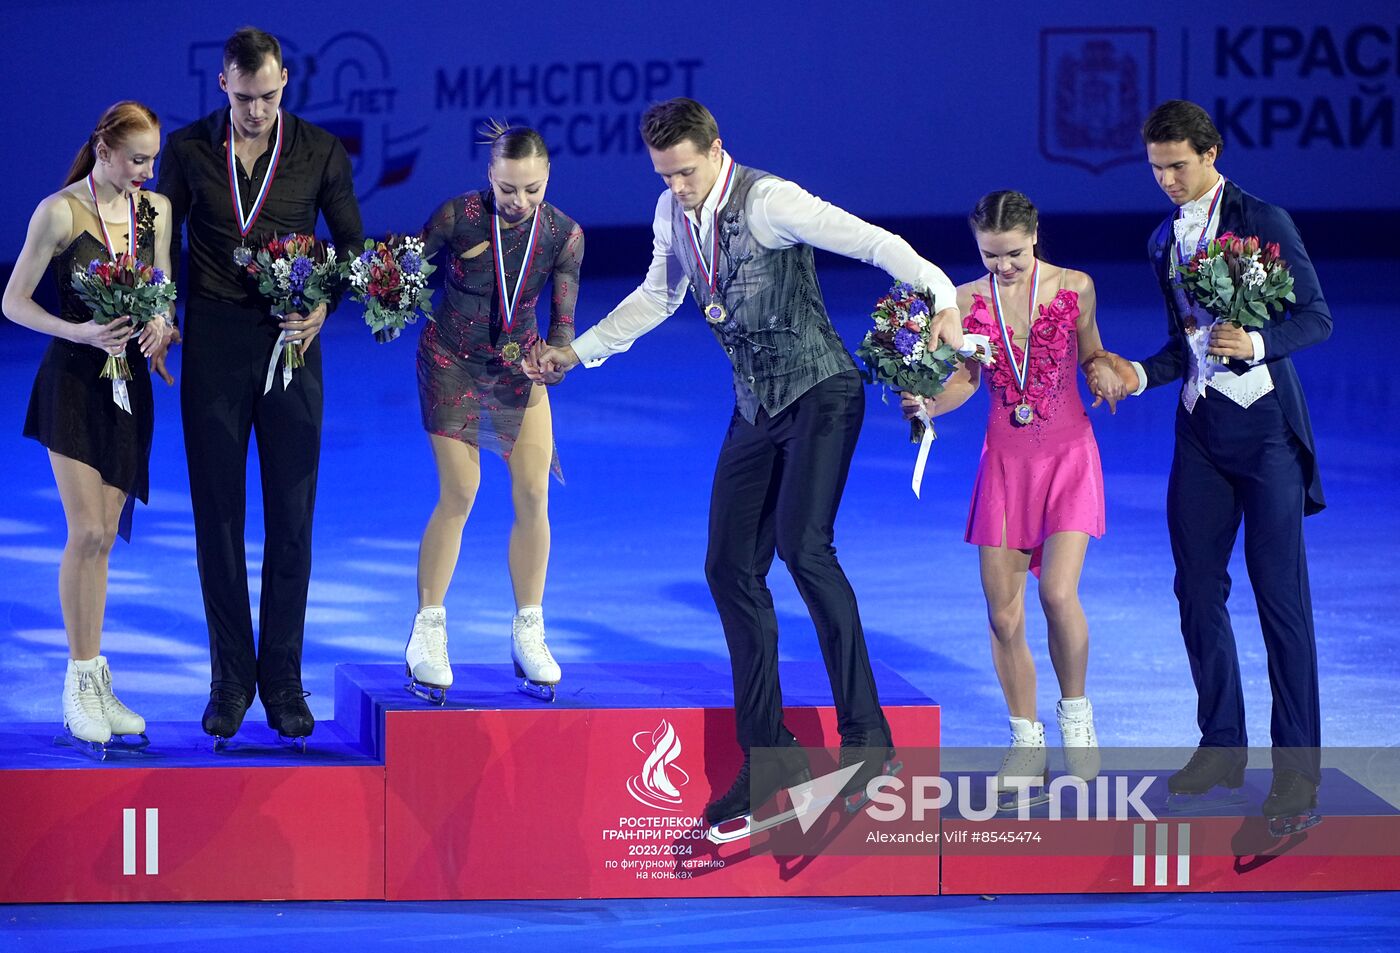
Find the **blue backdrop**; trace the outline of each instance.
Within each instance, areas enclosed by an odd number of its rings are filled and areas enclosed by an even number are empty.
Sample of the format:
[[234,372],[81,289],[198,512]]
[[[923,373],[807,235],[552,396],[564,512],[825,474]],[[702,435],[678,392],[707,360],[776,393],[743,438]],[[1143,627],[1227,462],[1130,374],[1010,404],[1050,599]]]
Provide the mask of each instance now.
[[367,227],[373,232],[417,227],[440,199],[483,183],[484,152],[474,131],[489,116],[539,127],[556,151],[550,197],[587,227],[642,225],[660,187],[636,133],[636,119],[649,101],[688,93],[712,106],[731,151],[867,217],[887,220],[965,214],[979,195],[994,188],[1021,187],[1049,213],[1162,212],[1164,202],[1145,166],[1136,128],[1152,103],[1175,95],[1193,98],[1212,110],[1227,140],[1225,169],[1248,170],[1247,187],[1298,212],[1397,209],[1396,87],[1400,74],[1400,28],[1390,2],[1230,4],[1183,7],[1010,1],[996,6],[898,1],[861,6],[827,1],[672,6],[588,0],[552,7],[451,3],[302,2],[264,9],[206,3],[63,2],[4,3],[11,93],[0,101],[15,176],[0,194],[0,249],[13,261],[32,207],[54,187],[103,108],[120,97],[144,99],[172,129],[219,106],[219,51],[226,34],[250,19],[284,40],[290,77],[287,106],[342,135],[353,156]]

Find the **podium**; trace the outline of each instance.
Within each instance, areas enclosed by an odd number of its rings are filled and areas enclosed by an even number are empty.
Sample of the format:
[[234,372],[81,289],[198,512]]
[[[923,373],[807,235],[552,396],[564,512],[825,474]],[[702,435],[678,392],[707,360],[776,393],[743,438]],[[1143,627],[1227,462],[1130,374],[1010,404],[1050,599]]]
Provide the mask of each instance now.
[[[898,858],[862,856],[773,857],[736,844],[718,848],[699,837],[698,821],[713,789],[726,790],[739,766],[727,664],[571,664],[553,705],[519,694],[509,666],[456,665],[448,704],[439,709],[405,692],[402,665],[343,665],[336,671],[334,720],[319,722],[304,755],[279,746],[269,729],[249,718],[229,750],[215,755],[197,723],[153,723],[150,749],[94,762],[71,748],[52,745],[56,724],[0,728],[0,902],[309,899],[437,899],[934,894],[938,888],[937,853]],[[816,662],[782,665],[788,725],[806,746],[839,745],[825,672]],[[939,738],[938,707],[887,668],[876,668],[884,706],[899,743],[932,748]]]
[[[876,677],[902,765],[863,807],[849,812],[839,800],[743,841],[717,846],[703,837],[703,806],[730,785],[740,765],[726,663],[572,664],[552,705],[516,692],[510,666],[459,665],[446,706],[433,706],[407,693],[401,664],[340,666],[335,679],[335,719],[318,723],[305,754],[281,746],[261,722],[248,720],[231,748],[217,755],[197,723],[154,723],[150,749],[94,763],[73,748],[53,745],[55,724],[0,727],[0,902],[330,899],[564,899],[1400,889],[1400,810],[1358,781],[1385,773],[1324,768],[1319,826],[1280,841],[1270,837],[1259,809],[1271,777],[1267,768],[1250,768],[1241,804],[1189,817],[1165,809],[1165,778],[1107,768],[1084,795],[1083,814],[1071,797],[1057,819],[1042,805],[1023,818],[980,811],[967,798],[935,803],[933,792],[962,780],[983,791],[988,774],[967,775],[955,749],[940,748],[940,707],[888,668],[876,665]],[[825,670],[818,663],[784,663],[785,722],[810,752],[813,776],[833,777],[838,736]],[[1099,810],[1133,784],[1143,791],[1138,813]],[[995,765],[1000,752],[988,748],[972,758]]]

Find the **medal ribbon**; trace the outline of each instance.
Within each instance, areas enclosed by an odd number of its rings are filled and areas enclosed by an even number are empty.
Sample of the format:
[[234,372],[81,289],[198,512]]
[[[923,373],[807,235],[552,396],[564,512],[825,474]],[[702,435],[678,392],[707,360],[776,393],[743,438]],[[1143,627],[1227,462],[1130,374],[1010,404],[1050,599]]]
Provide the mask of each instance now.
[[1023,355],[1024,361],[1018,365],[1012,344],[1012,335],[1003,316],[995,274],[990,275],[994,309],[1003,338],[1006,345],[1007,357],[1011,364],[1018,389],[1024,397],[1025,386],[1029,368],[1029,360],[1031,348],[1030,327],[1035,317],[1035,304],[1038,292],[1038,260],[1033,268],[1028,314],[1027,342]]
[[[1195,252],[1198,252],[1208,244],[1208,236],[1210,228],[1210,223],[1214,217],[1223,191],[1224,179],[1222,175],[1208,209],[1205,223],[1202,227],[1201,235],[1196,244]],[[1188,261],[1187,247],[1185,243],[1176,241],[1177,264],[1183,265]],[[1178,209],[1177,218],[1182,217],[1182,210]]]
[[507,280],[500,226],[500,217],[498,213],[493,213],[493,251],[504,330],[508,335],[513,330],[516,308],[530,270],[537,247],[537,233],[540,217],[540,213],[537,207],[531,226],[526,249],[522,257],[522,268],[513,294],[507,294]]
[[[97,199],[93,174],[87,176],[87,185],[94,204],[96,214],[104,243],[110,257],[115,260],[118,254],[114,243],[111,237]],[[134,258],[136,245],[136,227],[135,198],[134,194],[128,194],[128,218],[127,253]]]
[[699,241],[699,226],[695,223],[691,223],[691,227],[687,232],[692,250],[695,256],[700,273],[706,280],[712,299],[715,293],[717,282],[717,264],[719,253],[719,238],[718,217],[720,210],[724,207],[733,179],[736,164],[731,160],[730,168],[722,187],[719,200],[715,207],[715,220],[712,224],[712,252],[708,266],[701,251]]
[[244,215],[237,172],[237,161],[234,148],[236,133],[231,109],[229,117],[229,132],[227,150],[227,161],[231,198],[236,221],[242,238],[248,235],[260,213],[277,172],[282,148],[284,123],[282,113],[279,109],[271,157],[268,166],[268,171],[258,192],[251,210],[247,216]]

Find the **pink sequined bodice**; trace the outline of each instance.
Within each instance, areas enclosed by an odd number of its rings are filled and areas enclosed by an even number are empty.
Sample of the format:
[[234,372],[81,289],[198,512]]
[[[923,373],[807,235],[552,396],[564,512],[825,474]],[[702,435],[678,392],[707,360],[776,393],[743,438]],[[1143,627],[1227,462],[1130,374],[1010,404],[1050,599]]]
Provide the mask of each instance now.
[[[987,335],[998,351],[995,365],[982,371],[990,390],[987,444],[989,448],[1038,448],[1080,435],[1091,427],[1076,385],[1078,366],[1077,320],[1080,315],[1077,292],[1062,288],[1050,303],[1040,305],[1029,335],[1030,365],[1026,375],[1024,393],[1018,385],[1007,351],[1011,350],[1018,364],[1026,360],[1025,352],[1012,341],[1006,340],[985,297],[974,294],[972,309],[963,321],[965,331]],[[1013,409],[1024,400],[1035,411],[1032,423],[1020,426],[1013,421]]]

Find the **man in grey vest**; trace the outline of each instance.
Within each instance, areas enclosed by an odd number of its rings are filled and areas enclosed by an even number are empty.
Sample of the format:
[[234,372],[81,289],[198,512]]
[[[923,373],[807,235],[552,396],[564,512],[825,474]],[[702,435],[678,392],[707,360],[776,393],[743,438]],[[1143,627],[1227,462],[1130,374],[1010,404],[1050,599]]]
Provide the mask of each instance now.
[[[623,350],[678,309],[688,288],[733,366],[736,407],[717,461],[711,500],[706,572],[731,655],[738,739],[746,760],[731,790],[707,806],[706,819],[712,827],[746,817],[770,795],[807,777],[806,759],[783,721],[777,662],[777,621],[766,579],[775,551],[786,563],[816,627],[831,683],[842,741],[842,765],[862,763],[842,794],[858,796],[891,752],[890,730],[880,708],[854,594],[834,554],[833,526],[865,410],[862,380],[826,312],[813,265],[813,246],[869,262],[930,295],[939,339],[960,347],[962,334],[953,285],[940,269],[919,257],[903,239],[858,219],[782,179],[737,163],[724,151],[715,119],[701,103],[681,97],[650,106],[641,120],[641,135],[667,188],[655,206],[653,259],[645,281],[603,320],[565,347],[536,346],[525,364],[533,379],[553,384],[580,361],[590,367]],[[750,772],[751,747],[794,749],[775,769]]]

